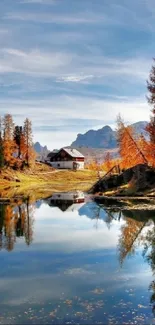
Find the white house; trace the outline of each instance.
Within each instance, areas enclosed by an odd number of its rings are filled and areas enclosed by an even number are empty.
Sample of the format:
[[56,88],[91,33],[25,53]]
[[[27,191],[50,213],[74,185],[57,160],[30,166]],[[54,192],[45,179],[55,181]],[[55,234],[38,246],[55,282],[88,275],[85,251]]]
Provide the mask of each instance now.
[[49,164],[55,168],[62,169],[70,169],[77,170],[84,169],[84,157],[78,150],[70,148],[63,148],[56,152],[57,153],[53,152],[49,153],[46,160]]

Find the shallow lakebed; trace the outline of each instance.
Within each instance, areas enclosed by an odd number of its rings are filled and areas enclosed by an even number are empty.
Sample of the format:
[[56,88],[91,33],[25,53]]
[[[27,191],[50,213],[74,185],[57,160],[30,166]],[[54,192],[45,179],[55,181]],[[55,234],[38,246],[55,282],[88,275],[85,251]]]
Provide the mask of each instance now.
[[87,196],[84,201],[77,203],[62,201],[53,202],[48,199],[33,202],[30,197],[23,201],[0,204],[0,320],[0,324],[109,324],[155,324],[154,318],[155,302],[155,284],[154,280],[155,260],[155,211],[120,211],[97,204]]

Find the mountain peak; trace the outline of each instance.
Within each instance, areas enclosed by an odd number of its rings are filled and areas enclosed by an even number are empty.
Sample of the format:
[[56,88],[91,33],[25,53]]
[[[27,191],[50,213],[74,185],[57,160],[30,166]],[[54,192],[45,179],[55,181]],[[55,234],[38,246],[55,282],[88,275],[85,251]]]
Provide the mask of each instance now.
[[[101,129],[95,130],[88,130],[86,133],[82,134],[81,133],[77,134],[77,136],[76,140],[72,142],[71,147],[82,147],[99,148],[112,149],[117,147],[116,132],[108,125],[104,125]],[[144,121],[140,121],[132,124],[131,125],[137,134],[144,134],[145,137],[146,135],[145,128],[148,122]]]
[[83,147],[102,148],[114,148],[117,146],[116,142],[115,133],[111,128],[111,127],[107,125],[102,128],[98,130],[89,130],[84,134],[78,134],[76,140],[70,145],[73,147]]

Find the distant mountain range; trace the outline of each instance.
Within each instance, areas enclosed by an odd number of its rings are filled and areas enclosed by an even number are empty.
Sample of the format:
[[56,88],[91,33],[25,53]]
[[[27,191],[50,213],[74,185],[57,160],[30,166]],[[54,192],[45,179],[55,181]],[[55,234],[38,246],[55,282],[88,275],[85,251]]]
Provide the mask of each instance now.
[[36,142],[35,144],[34,142],[33,148],[34,146],[34,150],[38,153],[40,153],[44,151],[49,151],[47,147],[48,146],[40,146],[42,145],[38,142]]
[[40,146],[42,145],[38,142],[37,142],[33,145],[35,152],[36,150],[37,156],[37,160],[45,160],[43,159],[47,157],[47,156],[50,151],[51,150],[48,150],[47,146]]
[[[98,130],[90,130],[88,131],[84,134],[78,134],[76,140],[69,146],[67,147],[73,147],[80,151],[85,157],[86,164],[87,163],[88,163],[94,159],[98,158],[98,161],[102,162],[104,158],[105,153],[109,151],[113,157],[117,157],[119,155],[118,152],[118,147],[116,139],[116,131],[112,130],[113,129],[109,126],[107,125],[102,128]],[[47,156],[50,151],[51,150],[48,150],[47,146],[43,146],[38,142],[34,143],[34,148],[37,154],[37,160],[44,160]],[[146,121],[142,121],[131,124],[136,134],[138,135],[142,134],[147,138],[148,136],[145,130],[147,123]]]
[[[78,134],[76,140],[72,142],[71,147],[84,147],[97,148],[112,149],[117,148],[116,131],[112,130],[113,129],[109,126],[107,125],[102,128],[98,130],[90,130],[88,131],[84,134]],[[137,135],[143,134],[146,138],[147,136],[145,129],[145,128],[148,122],[144,121],[139,121],[131,125],[136,133]]]

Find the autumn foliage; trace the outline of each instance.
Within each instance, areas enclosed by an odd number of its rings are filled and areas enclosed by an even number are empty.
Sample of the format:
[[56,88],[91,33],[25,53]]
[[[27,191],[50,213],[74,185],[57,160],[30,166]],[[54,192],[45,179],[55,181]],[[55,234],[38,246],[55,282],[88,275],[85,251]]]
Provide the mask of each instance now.
[[23,168],[24,166],[28,166],[32,164],[35,160],[35,153],[33,147],[32,138],[32,127],[31,122],[28,118],[24,122],[24,126],[19,126],[14,124],[12,116],[10,114],[6,114],[3,119],[1,117],[0,120],[0,165],[1,169],[4,166],[8,167],[12,167],[16,169]]

